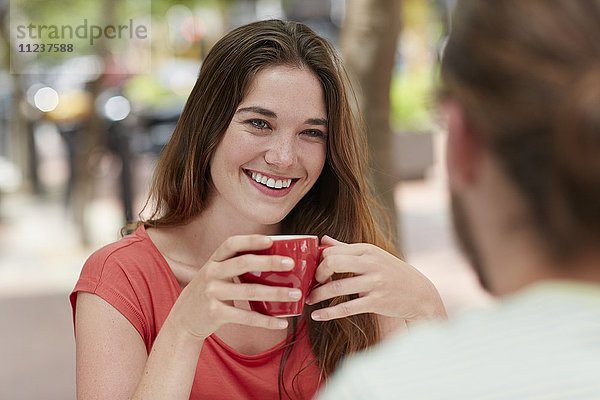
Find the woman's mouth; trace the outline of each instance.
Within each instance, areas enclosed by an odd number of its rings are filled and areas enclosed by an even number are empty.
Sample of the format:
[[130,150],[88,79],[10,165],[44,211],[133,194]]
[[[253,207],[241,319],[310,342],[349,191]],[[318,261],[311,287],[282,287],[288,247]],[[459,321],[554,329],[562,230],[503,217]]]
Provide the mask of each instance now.
[[251,178],[255,181],[268,187],[272,189],[276,189],[287,188],[291,185],[292,181],[290,178],[286,179],[276,179],[268,177],[257,172],[251,172]]
[[291,189],[298,179],[299,178],[283,178],[268,176],[255,171],[244,170],[245,174],[250,178],[254,186],[258,188],[261,192],[270,196],[279,197],[285,196]]

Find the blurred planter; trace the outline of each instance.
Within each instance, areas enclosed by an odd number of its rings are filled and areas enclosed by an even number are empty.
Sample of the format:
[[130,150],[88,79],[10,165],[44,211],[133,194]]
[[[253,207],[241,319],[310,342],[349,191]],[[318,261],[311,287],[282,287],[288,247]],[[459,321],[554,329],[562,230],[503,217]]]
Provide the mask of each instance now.
[[421,132],[397,132],[392,135],[393,147],[393,174],[400,180],[411,180],[424,179],[428,170],[432,167],[434,161],[433,134],[429,131],[423,131]]

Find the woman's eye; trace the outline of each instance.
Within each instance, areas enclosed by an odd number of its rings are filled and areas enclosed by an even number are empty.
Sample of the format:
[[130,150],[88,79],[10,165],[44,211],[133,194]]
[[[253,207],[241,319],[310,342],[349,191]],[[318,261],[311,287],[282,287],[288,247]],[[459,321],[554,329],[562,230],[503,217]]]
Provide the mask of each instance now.
[[252,127],[260,130],[269,128],[269,126],[267,122],[263,120],[259,119],[252,119],[247,122],[252,126]]
[[307,130],[302,133],[312,138],[320,139],[325,140],[327,139],[327,134],[319,130]]

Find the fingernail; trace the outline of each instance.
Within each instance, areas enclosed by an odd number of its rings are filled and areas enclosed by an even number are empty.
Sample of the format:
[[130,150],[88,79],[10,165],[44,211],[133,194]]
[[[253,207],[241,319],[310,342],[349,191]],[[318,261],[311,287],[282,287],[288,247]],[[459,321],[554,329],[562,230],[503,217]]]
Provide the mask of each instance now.
[[281,265],[286,269],[292,269],[294,266],[294,260],[290,258],[283,258],[281,261]]
[[290,298],[297,300],[299,300],[302,296],[302,292],[299,290],[293,289],[295,290],[290,290],[288,294]]
[[318,312],[314,312],[311,314],[311,318],[314,320],[318,321],[322,319],[320,315],[320,314],[316,313]]
[[278,328],[282,329],[287,328],[288,324],[287,320],[279,320],[277,324]]

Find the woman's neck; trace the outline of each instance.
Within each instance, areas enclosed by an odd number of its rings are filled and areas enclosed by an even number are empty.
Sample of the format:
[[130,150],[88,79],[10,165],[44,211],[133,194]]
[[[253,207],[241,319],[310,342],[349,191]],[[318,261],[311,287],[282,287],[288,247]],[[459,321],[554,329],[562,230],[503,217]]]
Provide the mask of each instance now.
[[172,261],[198,269],[206,263],[217,248],[228,238],[235,235],[258,234],[270,235],[279,233],[279,224],[273,225],[263,225],[245,220],[238,215],[229,217],[224,210],[217,210],[213,207],[209,207],[188,223],[184,225],[159,229],[154,231],[151,237],[163,255]]

